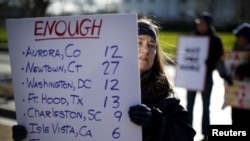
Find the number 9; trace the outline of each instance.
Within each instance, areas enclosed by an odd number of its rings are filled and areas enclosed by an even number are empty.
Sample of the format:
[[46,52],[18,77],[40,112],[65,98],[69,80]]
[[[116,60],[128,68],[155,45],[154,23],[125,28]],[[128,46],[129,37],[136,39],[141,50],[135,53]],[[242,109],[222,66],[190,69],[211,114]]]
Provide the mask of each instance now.
[[118,119],[118,121],[120,121],[122,116],[122,112],[121,111],[117,111],[114,113],[114,117]]

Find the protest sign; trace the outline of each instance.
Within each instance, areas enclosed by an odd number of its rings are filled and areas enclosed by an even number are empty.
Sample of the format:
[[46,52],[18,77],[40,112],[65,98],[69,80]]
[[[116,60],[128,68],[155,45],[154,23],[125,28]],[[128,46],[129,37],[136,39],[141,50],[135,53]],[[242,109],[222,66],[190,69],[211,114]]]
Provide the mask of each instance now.
[[7,27],[8,39],[11,67],[18,124],[23,125],[28,129],[28,136],[26,140],[39,141],[57,140],[74,141],[110,141],[114,140],[125,141],[138,141],[142,140],[141,128],[130,121],[128,114],[128,110],[130,106],[140,103],[140,90],[137,39],[137,14],[108,14],[103,15],[64,16],[54,17],[15,19],[8,19],[6,23]]
[[183,87],[189,90],[197,90],[202,91],[204,88],[206,69],[205,61],[206,61],[208,55],[209,43],[209,38],[205,36],[204,37],[192,36],[180,36],[178,41],[178,45],[176,59],[177,63],[176,67],[175,86],[179,87]]
[[233,85],[228,85],[227,83],[223,83],[225,84],[225,99],[224,104],[226,105],[230,105],[234,107],[245,109],[250,109],[250,79],[246,77],[240,77],[235,74],[235,72],[238,66],[245,63],[249,60],[250,60],[250,52],[248,51],[233,51],[229,52],[226,52],[225,55],[225,67],[228,74],[230,74],[233,80]]

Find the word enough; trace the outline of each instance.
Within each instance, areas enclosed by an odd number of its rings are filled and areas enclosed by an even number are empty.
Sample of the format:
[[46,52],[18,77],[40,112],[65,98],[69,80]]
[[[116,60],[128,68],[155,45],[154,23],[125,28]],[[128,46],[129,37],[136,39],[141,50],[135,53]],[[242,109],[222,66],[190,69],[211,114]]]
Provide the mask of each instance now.
[[36,38],[36,40],[47,40],[51,39],[76,38],[99,38],[103,21],[102,19],[96,20],[98,19],[90,19],[86,18],[86,19],[71,21],[61,20],[45,21],[41,20],[35,21],[34,30],[34,35]]

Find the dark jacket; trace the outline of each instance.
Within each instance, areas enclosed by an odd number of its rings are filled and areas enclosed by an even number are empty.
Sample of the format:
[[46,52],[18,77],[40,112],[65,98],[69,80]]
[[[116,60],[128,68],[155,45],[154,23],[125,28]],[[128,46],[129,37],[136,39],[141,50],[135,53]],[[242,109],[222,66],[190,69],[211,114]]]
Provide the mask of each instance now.
[[195,134],[195,130],[191,127],[191,123],[187,111],[180,105],[180,101],[176,98],[170,97],[171,90],[167,87],[168,83],[166,78],[162,76],[151,75],[147,81],[141,84],[142,92],[142,103],[146,105],[152,109],[153,115],[153,122],[150,126],[143,127],[143,141],[193,141]]
[[221,39],[218,36],[214,35],[210,35],[210,39],[209,52],[207,62],[208,71],[212,72],[215,68],[216,69],[217,64],[222,57],[224,52],[224,51]]
[[207,67],[207,71],[208,73],[212,73],[215,68],[216,70],[217,64],[221,59],[223,57],[224,51],[224,50],[221,38],[214,32],[216,31],[212,31],[212,29],[210,29],[210,31],[206,34],[201,34],[196,31],[195,35],[202,36],[208,36],[210,39],[209,44],[208,57],[206,63]]

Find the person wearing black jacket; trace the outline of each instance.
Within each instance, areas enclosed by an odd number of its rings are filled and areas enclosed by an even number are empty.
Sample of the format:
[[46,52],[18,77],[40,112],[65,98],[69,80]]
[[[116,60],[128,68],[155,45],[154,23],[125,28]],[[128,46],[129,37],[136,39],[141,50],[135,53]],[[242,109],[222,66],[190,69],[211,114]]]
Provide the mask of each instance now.
[[[131,122],[132,122],[139,126],[142,126],[143,141],[193,141],[196,133],[192,127],[188,112],[180,105],[180,99],[175,98],[173,89],[169,82],[164,70],[165,65],[163,61],[165,60],[163,52],[159,46],[158,41],[158,26],[154,22],[154,21],[146,18],[138,19],[138,42],[139,62],[141,78],[141,104],[131,106],[128,112]],[[23,139],[27,134],[24,127],[20,125],[16,125],[12,127],[13,134],[13,138],[15,141]]]
[[141,100],[142,104],[131,106],[129,111],[129,115],[132,122],[142,127],[143,133],[143,141],[193,141],[194,137],[196,133],[192,127],[188,112],[180,105],[180,101],[176,98],[174,94],[173,89],[165,73],[164,68],[164,60],[166,60],[163,55],[163,53],[158,43],[158,27],[152,20],[146,19],[140,19],[138,22],[138,31],[139,37],[138,41],[139,47],[139,59],[141,78]]
[[[233,47],[233,51],[246,52],[250,53],[250,24],[248,23],[243,23],[239,25],[233,30],[236,40],[235,41],[235,46]],[[243,108],[232,106],[231,119],[232,117],[232,125],[236,127],[248,127],[250,123],[250,108]],[[250,78],[250,61],[249,59],[244,63],[242,63],[238,65],[235,69],[235,74],[234,74],[238,81],[242,81],[249,80]]]
[[[211,93],[213,85],[213,80],[212,78],[213,72],[216,68],[217,70],[217,66],[220,60],[222,60],[224,52],[222,41],[220,37],[216,34],[215,28],[213,25],[213,19],[209,12],[202,12],[200,16],[195,20],[196,26],[194,34],[196,36],[205,36],[209,37],[209,44],[208,57],[205,63],[207,68],[205,84],[204,90],[201,92],[203,108],[202,123],[202,133],[204,137],[203,141],[204,140],[207,140],[208,131],[208,127],[210,123],[210,115],[209,117],[210,112],[209,110]],[[193,110],[195,99],[195,97],[197,92],[193,90],[187,90],[187,109],[190,114],[191,122],[193,119]]]

